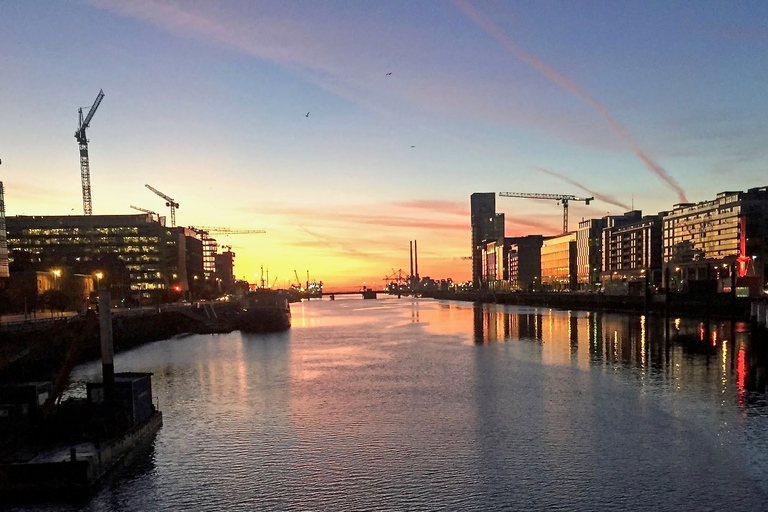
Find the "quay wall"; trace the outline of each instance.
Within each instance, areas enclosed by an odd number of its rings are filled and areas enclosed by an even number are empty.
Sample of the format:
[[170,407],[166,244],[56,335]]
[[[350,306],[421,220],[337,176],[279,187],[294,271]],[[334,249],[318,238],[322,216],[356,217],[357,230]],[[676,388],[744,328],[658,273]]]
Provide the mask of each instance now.
[[635,314],[672,315],[686,317],[734,318],[748,320],[750,316],[750,307],[753,299],[735,297],[729,294],[692,295],[686,294],[656,294],[645,296],[624,296],[590,293],[571,293],[565,292],[537,293],[471,291],[467,292],[434,292],[422,295],[437,299],[543,307],[570,310],[600,311]]
[[[0,330],[0,382],[16,382],[40,380],[50,380],[68,357],[77,361],[98,359],[100,355],[99,322],[95,312],[58,321],[4,326]],[[145,343],[161,340],[186,333],[209,332],[228,332],[225,328],[213,330],[205,317],[193,311],[174,309],[143,311],[139,314],[113,315],[113,340],[115,352],[132,349]],[[226,317],[228,309],[222,308],[222,316]]]

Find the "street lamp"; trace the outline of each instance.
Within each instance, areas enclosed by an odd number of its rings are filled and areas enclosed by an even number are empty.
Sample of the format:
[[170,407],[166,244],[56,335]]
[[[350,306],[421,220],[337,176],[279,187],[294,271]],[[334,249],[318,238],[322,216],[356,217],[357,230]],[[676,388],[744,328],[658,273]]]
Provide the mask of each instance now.
[[97,271],[95,274],[95,276],[97,279],[97,290],[100,290],[100,282],[103,277],[103,273],[101,271]]
[[60,277],[62,273],[63,272],[59,269],[53,269],[52,272],[54,276],[54,289],[58,289],[57,281],[58,277]]

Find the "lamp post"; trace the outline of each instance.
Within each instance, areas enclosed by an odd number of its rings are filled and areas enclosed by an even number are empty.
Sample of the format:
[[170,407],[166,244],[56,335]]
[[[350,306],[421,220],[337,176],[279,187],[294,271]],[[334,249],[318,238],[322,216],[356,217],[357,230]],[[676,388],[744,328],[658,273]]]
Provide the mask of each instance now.
[[54,276],[54,289],[58,290],[58,286],[57,281],[59,276],[60,278],[62,271],[59,269],[53,269],[52,272]]

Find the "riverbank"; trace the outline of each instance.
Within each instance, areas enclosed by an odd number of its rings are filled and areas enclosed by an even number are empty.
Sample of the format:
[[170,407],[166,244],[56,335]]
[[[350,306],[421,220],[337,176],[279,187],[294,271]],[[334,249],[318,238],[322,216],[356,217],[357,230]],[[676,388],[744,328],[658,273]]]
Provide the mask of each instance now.
[[[94,311],[89,313],[51,321],[21,322],[0,325],[0,382],[50,381],[52,375],[70,369],[79,362],[97,359],[100,353],[99,328],[98,316]],[[112,326],[114,349],[117,353],[148,343],[186,334],[224,334],[237,330],[244,312],[242,305],[238,303],[201,303],[188,305],[176,305],[134,310],[114,310],[112,316]],[[288,309],[287,316],[289,322],[276,326],[264,319],[250,319],[252,331],[269,332],[287,329],[290,325],[290,313]]]
[[563,292],[542,293],[469,291],[467,292],[433,292],[422,296],[438,299],[543,307],[567,310],[602,311],[619,313],[665,315],[684,317],[700,317],[749,320],[750,308],[753,299],[735,297],[729,294],[694,295],[686,294],[654,294],[646,296],[621,296],[591,293],[575,293]]

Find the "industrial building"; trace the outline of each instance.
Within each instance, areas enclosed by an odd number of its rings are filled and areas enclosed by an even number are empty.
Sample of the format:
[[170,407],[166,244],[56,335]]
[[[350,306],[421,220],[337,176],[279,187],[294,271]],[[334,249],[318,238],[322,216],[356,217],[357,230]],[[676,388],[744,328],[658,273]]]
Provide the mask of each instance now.
[[[175,296],[184,296],[194,289],[203,278],[202,243],[191,229],[179,227],[166,227],[147,214],[131,215],[35,216],[16,216],[6,218],[11,268],[20,271],[49,271],[53,268],[65,268],[73,274],[93,274],[100,270],[104,271],[104,284],[120,289],[126,288],[131,297],[122,297],[135,302],[150,301],[164,301]],[[112,267],[111,272],[98,267],[110,262]],[[125,280],[120,275],[120,266],[124,267]]]

